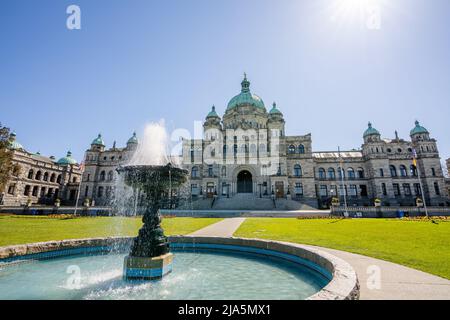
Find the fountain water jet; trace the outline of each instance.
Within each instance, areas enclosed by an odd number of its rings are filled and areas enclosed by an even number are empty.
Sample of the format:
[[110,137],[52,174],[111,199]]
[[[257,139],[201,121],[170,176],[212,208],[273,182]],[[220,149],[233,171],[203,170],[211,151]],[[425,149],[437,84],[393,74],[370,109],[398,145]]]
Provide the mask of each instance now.
[[161,122],[160,124],[152,124],[147,127],[142,143],[138,148],[129,165],[117,169],[118,173],[123,176],[124,183],[143,195],[143,205],[137,207],[140,212],[136,212],[143,215],[143,225],[133,243],[130,254],[124,259],[124,278],[129,279],[156,279],[161,278],[172,270],[173,255],[169,251],[169,244],[161,226],[161,216],[159,212],[162,205],[167,199],[171,200],[172,188],[177,188],[186,182],[188,171],[174,166],[167,156],[167,136],[164,126]]

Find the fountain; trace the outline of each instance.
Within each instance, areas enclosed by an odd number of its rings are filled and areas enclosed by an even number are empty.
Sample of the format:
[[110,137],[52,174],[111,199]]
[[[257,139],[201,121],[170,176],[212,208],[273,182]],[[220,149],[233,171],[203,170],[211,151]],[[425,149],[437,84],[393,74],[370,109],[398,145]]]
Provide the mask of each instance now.
[[172,188],[176,188],[185,183],[188,171],[175,167],[170,163],[164,166],[146,165],[134,165],[122,167],[117,170],[120,174],[124,176],[124,180],[127,185],[144,194],[144,205],[140,207],[143,212],[138,212],[138,214],[143,214],[143,225],[133,243],[130,254],[125,258],[124,267],[124,277],[127,279],[156,279],[161,278],[172,270],[173,254],[169,252],[169,243],[161,227],[161,216],[159,212],[161,205],[167,197],[171,200],[172,194]]

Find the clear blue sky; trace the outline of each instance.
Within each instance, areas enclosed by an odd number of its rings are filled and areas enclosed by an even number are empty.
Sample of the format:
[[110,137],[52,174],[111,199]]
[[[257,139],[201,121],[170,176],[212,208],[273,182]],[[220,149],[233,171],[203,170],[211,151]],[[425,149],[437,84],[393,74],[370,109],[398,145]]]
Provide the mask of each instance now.
[[[393,138],[395,129],[406,139],[417,118],[438,141],[442,157],[450,157],[450,0],[412,0],[378,1],[381,8],[381,29],[369,30],[357,16],[343,13],[352,8],[342,2],[356,0],[134,0],[130,1],[120,0],[41,0],[37,1],[3,0],[0,12],[0,121],[17,132],[19,141],[30,151],[61,157],[70,149],[79,161],[91,142],[100,131],[110,147],[115,139],[121,147],[136,129],[140,134],[147,122],[165,119],[169,129],[185,128],[193,132],[193,121],[204,119],[213,104],[223,113],[228,102],[239,90],[243,72],[247,72],[254,92],[262,97],[268,109],[275,100],[287,120],[287,133],[293,135],[312,133],[314,150],[359,148],[369,119],[385,138]],[[66,28],[66,7],[71,4],[80,5],[82,13],[82,29],[71,31]]]

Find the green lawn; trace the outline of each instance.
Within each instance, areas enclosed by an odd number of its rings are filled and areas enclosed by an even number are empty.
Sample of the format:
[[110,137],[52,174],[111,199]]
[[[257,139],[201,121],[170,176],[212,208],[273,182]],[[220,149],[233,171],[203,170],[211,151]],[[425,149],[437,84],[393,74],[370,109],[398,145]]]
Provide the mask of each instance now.
[[249,218],[241,226],[233,236],[239,237],[272,239],[320,246],[352,252],[393,262],[414,268],[450,279],[450,221],[438,221],[436,225],[430,221],[418,221],[389,219],[345,219],[341,220],[327,219],[286,219],[264,218]]
[[[118,236],[135,236],[142,224],[141,218],[104,217],[86,218],[71,218],[67,219],[44,217],[18,216],[0,216],[0,246],[38,242],[54,240],[75,239],[95,237]],[[193,232],[213,223],[220,221],[222,219],[208,218],[201,219],[191,218],[165,218],[162,224],[165,231],[166,235],[184,235]]]

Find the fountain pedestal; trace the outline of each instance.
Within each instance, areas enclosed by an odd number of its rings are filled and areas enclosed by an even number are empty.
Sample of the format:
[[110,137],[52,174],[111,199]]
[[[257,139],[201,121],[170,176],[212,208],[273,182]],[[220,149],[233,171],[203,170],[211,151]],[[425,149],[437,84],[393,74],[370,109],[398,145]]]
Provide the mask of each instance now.
[[137,257],[129,256],[125,257],[124,266],[124,278],[132,280],[152,280],[159,279],[166,275],[172,271],[173,255],[172,253],[168,253],[161,256],[151,258],[141,257]]
[[169,192],[169,199],[171,199],[172,187],[178,187],[186,181],[187,171],[179,168],[174,168],[170,163],[166,166],[129,166],[117,169],[119,173],[124,175],[124,179],[126,184],[142,191],[145,196],[143,203],[139,208],[139,212],[143,214],[143,225],[133,243],[130,254],[125,258],[124,265],[124,279],[135,279],[148,280],[159,279],[172,271],[173,254],[169,253],[169,244],[167,239],[161,226],[161,218],[159,210],[167,192]]

